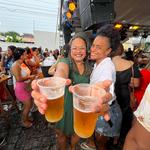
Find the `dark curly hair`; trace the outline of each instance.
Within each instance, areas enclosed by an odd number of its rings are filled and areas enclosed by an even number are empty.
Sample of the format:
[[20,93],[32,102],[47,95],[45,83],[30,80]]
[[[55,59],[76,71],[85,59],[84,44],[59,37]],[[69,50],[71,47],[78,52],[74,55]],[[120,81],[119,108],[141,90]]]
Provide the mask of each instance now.
[[100,28],[101,29],[97,32],[97,36],[101,36],[106,37],[108,38],[110,43],[110,47],[112,50],[113,51],[114,51],[118,48],[120,44],[120,38],[121,40],[120,35],[120,34],[118,30],[115,29],[113,25],[109,24],[107,25],[106,25]]
[[23,54],[25,51],[25,49],[17,47],[14,52],[14,61],[19,60],[17,59],[21,59],[20,58]]

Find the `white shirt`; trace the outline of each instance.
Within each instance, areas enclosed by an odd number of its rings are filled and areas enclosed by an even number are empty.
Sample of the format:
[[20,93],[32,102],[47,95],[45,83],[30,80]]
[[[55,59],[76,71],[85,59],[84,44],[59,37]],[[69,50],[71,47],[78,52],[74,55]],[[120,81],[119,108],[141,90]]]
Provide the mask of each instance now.
[[110,100],[109,104],[113,103],[111,102],[116,99],[116,96],[114,92],[114,86],[116,79],[116,72],[115,67],[110,58],[108,57],[103,60],[97,65],[95,62],[94,67],[94,68],[90,77],[90,83],[93,84],[98,83],[96,82],[101,82],[105,80],[111,80],[112,82],[111,86],[110,87],[110,93],[111,93],[113,97],[111,101]]
[[52,66],[56,61],[54,57],[55,56],[50,56],[46,58],[45,59],[42,63],[42,66]]
[[148,87],[147,87],[142,99],[140,104],[137,109],[134,113],[137,118],[137,119],[142,126],[147,130],[150,132],[150,85],[149,83]]

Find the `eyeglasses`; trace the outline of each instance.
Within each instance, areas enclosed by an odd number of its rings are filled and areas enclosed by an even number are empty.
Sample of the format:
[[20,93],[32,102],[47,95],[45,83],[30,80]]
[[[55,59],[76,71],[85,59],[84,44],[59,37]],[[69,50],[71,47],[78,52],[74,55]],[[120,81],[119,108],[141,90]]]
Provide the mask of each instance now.
[[80,47],[74,46],[76,47],[71,47],[72,52],[73,51],[77,51],[76,50],[82,51],[86,50],[86,47],[82,46]]

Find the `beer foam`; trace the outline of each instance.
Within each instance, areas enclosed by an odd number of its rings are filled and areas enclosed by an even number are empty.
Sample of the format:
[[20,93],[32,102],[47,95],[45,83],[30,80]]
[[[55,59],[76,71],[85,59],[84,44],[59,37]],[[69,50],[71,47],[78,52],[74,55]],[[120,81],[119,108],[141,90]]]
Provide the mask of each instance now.
[[89,110],[88,108],[88,110],[84,109],[86,110],[80,109],[78,106],[77,108],[74,104],[74,108],[79,111],[85,113],[91,113],[93,112]]
[[47,97],[48,100],[52,100],[57,99],[65,95],[64,94],[63,92],[62,95],[57,96],[59,95],[55,96],[53,96]]

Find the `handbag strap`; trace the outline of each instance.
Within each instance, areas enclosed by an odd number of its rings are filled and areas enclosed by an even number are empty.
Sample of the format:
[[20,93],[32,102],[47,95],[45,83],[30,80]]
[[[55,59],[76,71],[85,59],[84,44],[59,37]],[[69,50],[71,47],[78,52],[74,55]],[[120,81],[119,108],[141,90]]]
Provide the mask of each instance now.
[[134,95],[135,88],[134,90],[134,73],[133,64],[131,68],[132,72],[133,84],[132,91]]

